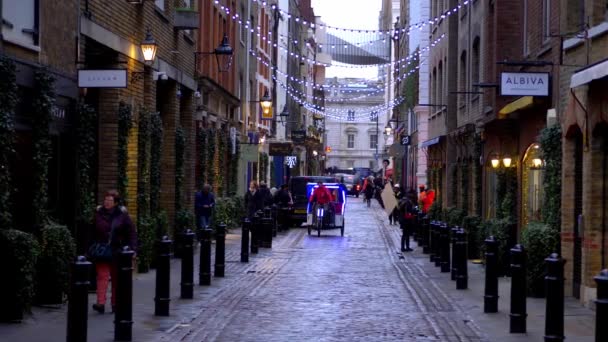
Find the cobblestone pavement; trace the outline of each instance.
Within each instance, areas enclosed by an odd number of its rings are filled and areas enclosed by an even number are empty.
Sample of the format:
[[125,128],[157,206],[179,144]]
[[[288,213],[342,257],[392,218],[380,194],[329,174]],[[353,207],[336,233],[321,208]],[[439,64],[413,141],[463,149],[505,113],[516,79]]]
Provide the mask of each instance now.
[[204,298],[199,304],[200,314],[190,316],[161,335],[158,341],[482,341],[481,334],[466,313],[451,303],[450,299],[429,277],[423,269],[408,261],[415,256],[398,252],[399,239],[398,230],[388,225],[384,211],[376,203],[368,209],[360,199],[349,199],[346,215],[345,237],[340,237],[339,229],[323,231],[321,237],[307,235],[304,229],[291,230],[289,234],[278,239],[271,250],[266,250],[254,257],[249,265],[240,265],[231,272],[242,273],[230,279],[219,289],[210,293],[200,293]]

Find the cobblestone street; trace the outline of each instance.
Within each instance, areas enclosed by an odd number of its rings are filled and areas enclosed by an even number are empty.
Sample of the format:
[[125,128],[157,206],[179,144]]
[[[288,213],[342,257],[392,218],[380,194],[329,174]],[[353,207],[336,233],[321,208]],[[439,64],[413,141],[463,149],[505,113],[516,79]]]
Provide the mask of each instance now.
[[251,267],[233,271],[244,272],[211,298],[205,299],[201,314],[190,322],[184,322],[161,337],[162,341],[352,341],[358,340],[375,341],[430,341],[481,341],[479,335],[466,314],[455,307],[423,270],[410,263],[415,254],[407,254],[404,258],[398,250],[399,236],[397,226],[388,226],[385,213],[376,203],[370,208],[366,208],[360,199],[350,199],[346,215],[345,237],[339,237],[339,230],[324,230],[321,237],[307,235],[305,229],[295,229],[278,239],[272,250],[261,257],[253,257]]

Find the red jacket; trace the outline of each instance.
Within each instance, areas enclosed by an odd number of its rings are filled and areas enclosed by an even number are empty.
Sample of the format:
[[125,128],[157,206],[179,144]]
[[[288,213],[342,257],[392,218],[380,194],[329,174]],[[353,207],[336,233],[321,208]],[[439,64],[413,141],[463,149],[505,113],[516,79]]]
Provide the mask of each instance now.
[[315,202],[315,201],[321,205],[326,204],[332,201],[332,196],[328,188],[327,188],[323,185],[321,185],[314,190],[310,199],[310,202]]

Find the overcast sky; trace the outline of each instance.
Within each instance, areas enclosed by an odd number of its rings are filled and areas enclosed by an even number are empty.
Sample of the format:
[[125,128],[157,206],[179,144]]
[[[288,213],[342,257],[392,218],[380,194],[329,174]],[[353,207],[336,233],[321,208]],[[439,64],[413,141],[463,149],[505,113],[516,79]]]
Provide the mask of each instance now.
[[[378,29],[379,15],[381,8],[381,0],[312,0],[312,6],[316,16],[320,16],[322,20],[326,25],[350,29],[367,29],[374,30]],[[354,69],[331,67],[327,69],[327,77],[362,77],[373,78],[377,77],[377,67],[361,69]]]

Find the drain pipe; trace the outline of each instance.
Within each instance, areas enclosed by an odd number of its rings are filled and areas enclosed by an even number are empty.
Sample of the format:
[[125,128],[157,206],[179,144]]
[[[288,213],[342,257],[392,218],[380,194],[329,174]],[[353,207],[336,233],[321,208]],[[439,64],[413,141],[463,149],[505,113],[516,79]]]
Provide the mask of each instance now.
[[606,236],[606,212],[607,188],[606,184],[608,176],[608,173],[606,169],[608,166],[607,160],[608,158],[608,139],[604,138],[603,164],[604,166],[603,174],[602,205],[602,236],[601,259],[601,268],[604,269],[606,268],[606,244],[605,240]]

